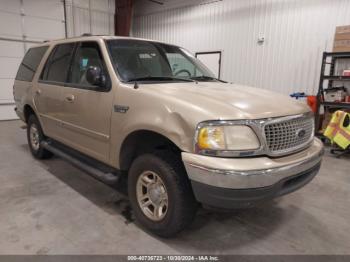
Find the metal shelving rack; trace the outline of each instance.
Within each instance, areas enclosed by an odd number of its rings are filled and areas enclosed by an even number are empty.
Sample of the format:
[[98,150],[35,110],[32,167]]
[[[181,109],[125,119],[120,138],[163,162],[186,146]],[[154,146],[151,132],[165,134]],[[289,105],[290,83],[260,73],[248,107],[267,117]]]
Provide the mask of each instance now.
[[[350,76],[346,76],[334,75],[335,67],[336,63],[338,59],[350,59],[350,52],[324,52],[323,54],[321,70],[320,77],[319,87],[317,95],[317,109],[315,118],[316,124],[315,122],[316,129],[320,128],[319,127],[320,121],[320,107],[323,106],[325,110],[332,108],[340,108],[338,109],[345,108],[350,109],[350,103],[338,102],[330,102],[324,101],[324,81],[328,80],[328,88],[332,87],[334,81],[350,81]],[[330,65],[329,75],[326,75],[326,65]],[[314,130],[316,131],[316,135],[320,135],[319,130]],[[330,57],[331,62],[328,62]]]

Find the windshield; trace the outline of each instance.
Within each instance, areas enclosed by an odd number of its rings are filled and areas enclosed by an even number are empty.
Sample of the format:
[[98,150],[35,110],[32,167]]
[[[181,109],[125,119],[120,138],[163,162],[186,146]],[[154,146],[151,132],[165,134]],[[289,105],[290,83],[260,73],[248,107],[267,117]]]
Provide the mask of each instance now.
[[108,40],[107,44],[114,67],[117,71],[122,81],[128,82],[137,80],[144,81],[150,80],[153,81],[186,81],[193,79],[197,81],[216,81],[215,76],[197,59],[187,51],[176,46],[153,42],[140,40],[120,39]]

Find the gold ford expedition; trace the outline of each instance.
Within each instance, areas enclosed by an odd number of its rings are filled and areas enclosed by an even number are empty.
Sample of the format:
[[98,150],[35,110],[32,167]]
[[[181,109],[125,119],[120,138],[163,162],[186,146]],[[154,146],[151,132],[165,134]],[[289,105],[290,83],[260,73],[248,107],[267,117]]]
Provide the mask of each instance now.
[[314,135],[314,119],[308,107],[282,95],[265,90],[226,82],[215,78],[209,70],[189,52],[178,46],[142,39],[107,36],[85,36],[75,38],[46,42],[28,50],[19,68],[14,85],[14,94],[17,115],[26,123],[28,143],[32,154],[39,159],[49,158],[53,153],[70,162],[94,177],[112,186],[124,180],[135,218],[140,224],[153,233],[165,237],[171,237],[189,225],[200,205],[222,209],[242,208],[295,191],[311,181],[320,168],[323,151],[322,143]]

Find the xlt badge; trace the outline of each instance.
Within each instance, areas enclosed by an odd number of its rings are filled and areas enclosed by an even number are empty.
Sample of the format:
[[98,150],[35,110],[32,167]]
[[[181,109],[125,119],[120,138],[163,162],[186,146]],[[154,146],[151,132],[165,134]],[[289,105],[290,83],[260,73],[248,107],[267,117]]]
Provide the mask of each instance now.
[[128,111],[129,107],[127,106],[118,105],[114,105],[114,112],[125,113]]

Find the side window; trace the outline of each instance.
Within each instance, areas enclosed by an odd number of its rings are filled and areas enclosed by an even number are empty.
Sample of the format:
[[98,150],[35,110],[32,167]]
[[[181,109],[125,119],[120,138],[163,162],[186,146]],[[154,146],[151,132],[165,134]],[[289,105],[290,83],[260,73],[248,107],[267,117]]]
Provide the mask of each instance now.
[[102,74],[106,76],[107,87],[109,83],[109,79],[105,64],[99,46],[97,42],[81,42],[76,50],[74,58],[72,64],[71,73],[69,79],[69,83],[75,84],[87,87],[92,85],[86,80],[86,72],[89,67],[97,67],[101,69]]
[[40,47],[35,47],[28,50],[23,59],[22,63],[21,63],[15,79],[17,80],[24,81],[32,81],[33,78],[38,66],[40,63],[45,53],[48,48],[48,46],[44,46]]
[[62,44],[58,45],[54,48],[47,61],[43,71],[40,79],[43,80],[53,82],[62,82],[62,83],[66,82],[72,54],[74,49],[74,43],[70,43],[68,44]]

